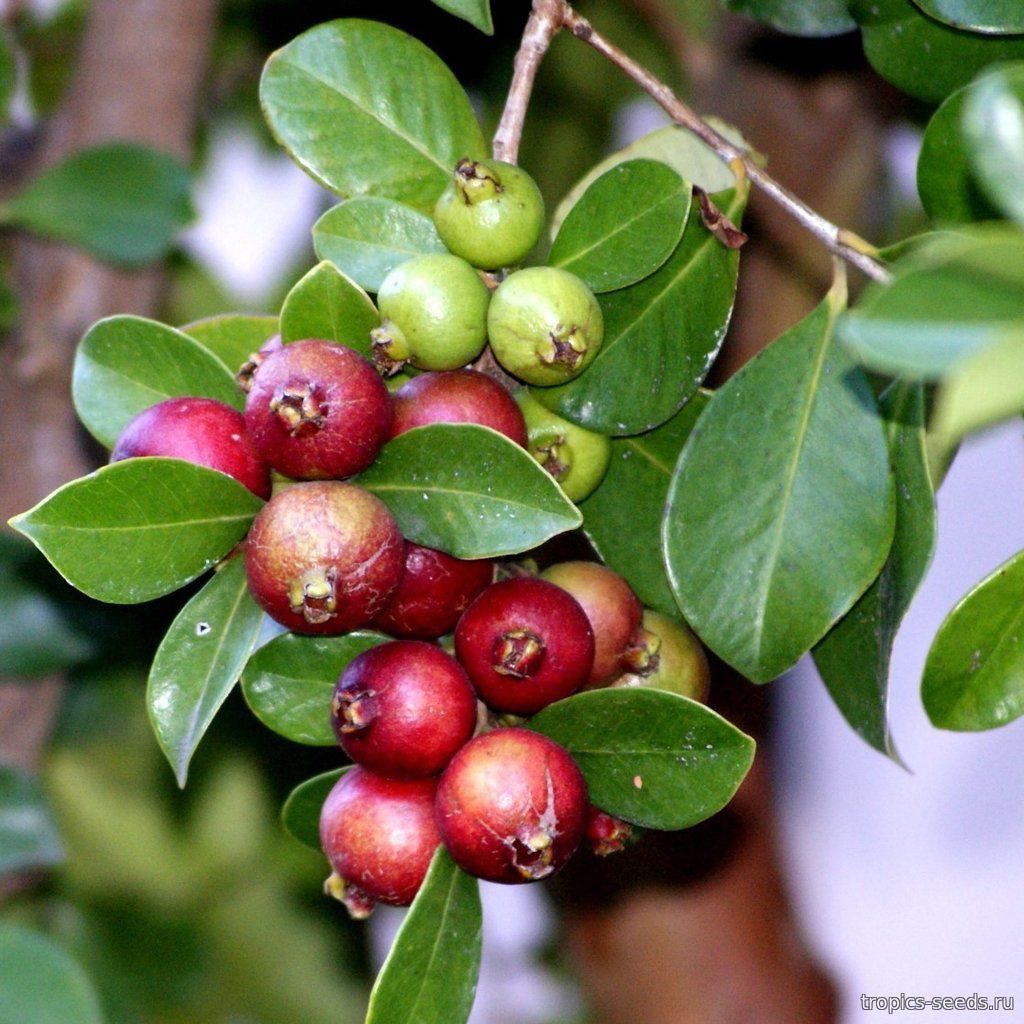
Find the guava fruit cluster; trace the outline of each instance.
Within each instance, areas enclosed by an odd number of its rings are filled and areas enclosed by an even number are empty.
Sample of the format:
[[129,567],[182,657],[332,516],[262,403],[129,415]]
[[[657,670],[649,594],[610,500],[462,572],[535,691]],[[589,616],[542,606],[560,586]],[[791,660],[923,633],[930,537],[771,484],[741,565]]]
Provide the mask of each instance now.
[[[488,342],[501,365],[519,380],[542,387],[566,381],[586,368],[602,342],[601,310],[586,284],[560,269],[540,267],[508,271],[536,245],[543,221],[543,202],[529,175],[510,164],[462,160],[434,212],[438,231],[450,252],[412,258],[389,273],[377,292],[381,322],[368,339],[370,357],[330,340],[269,341],[240,368],[236,379],[246,396],[244,413],[206,398],[173,398],[147,409],[126,426],[111,457],[174,456],[229,474],[266,501],[243,546],[252,597],[276,622],[297,633],[337,635],[368,626],[392,638],[354,658],[337,681],[328,713],[340,746],[353,763],[324,802],[320,822],[321,845],[333,868],[327,887],[358,917],[380,904],[411,903],[441,842],[465,871],[493,882],[520,883],[541,880],[561,868],[585,840],[600,855],[623,848],[630,836],[629,825],[590,805],[583,775],[567,750],[528,726],[531,715],[583,689],[610,686],[661,686],[704,700],[709,671],[701,644],[683,625],[645,610],[625,579],[596,562],[554,564],[539,576],[523,567],[460,559],[406,540],[387,506],[357,482],[387,441],[415,428],[440,423],[470,423],[492,428],[528,450],[575,501],[595,489],[609,463],[609,440],[562,420],[521,389],[516,396],[491,377],[467,366]],[[414,374],[392,392],[384,380],[403,367]]]

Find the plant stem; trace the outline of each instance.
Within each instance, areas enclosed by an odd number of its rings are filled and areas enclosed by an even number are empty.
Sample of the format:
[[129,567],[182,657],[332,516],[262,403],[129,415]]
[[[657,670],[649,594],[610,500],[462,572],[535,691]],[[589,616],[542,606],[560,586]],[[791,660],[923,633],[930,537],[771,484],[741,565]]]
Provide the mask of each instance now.
[[740,176],[745,176],[823,243],[832,252],[841,257],[876,281],[887,282],[891,279],[888,270],[873,256],[874,248],[854,233],[840,228],[826,219],[789,191],[760,167],[748,153],[733,143],[702,119],[667,86],[616,46],[597,32],[586,19],[577,14],[568,4],[563,4],[562,23],[572,34],[595,49],[623,71],[659,104],[674,121],[684,127],[706,144]]
[[492,150],[494,158],[512,163],[516,162],[527,109],[538,68],[552,40],[562,26],[569,10],[563,0],[533,0],[532,11],[515,58],[512,81],[498,128],[493,139]]

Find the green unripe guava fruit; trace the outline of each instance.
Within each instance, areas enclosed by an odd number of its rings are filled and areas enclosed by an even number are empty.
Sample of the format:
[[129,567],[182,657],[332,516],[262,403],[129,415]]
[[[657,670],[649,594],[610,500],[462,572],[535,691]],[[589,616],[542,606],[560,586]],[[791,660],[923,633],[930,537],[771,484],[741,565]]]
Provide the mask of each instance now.
[[478,267],[489,270],[516,265],[528,254],[538,241],[544,223],[544,203],[540,192],[531,176],[516,165],[495,160],[479,161],[463,159],[458,164],[451,180],[435,206],[434,219],[440,237],[449,250]]
[[488,314],[488,335],[496,360],[512,375],[530,384],[548,386],[564,383],[581,373],[597,355],[603,339],[603,316],[596,297],[583,281],[569,272],[554,267],[532,267],[513,273],[499,285],[492,298]]

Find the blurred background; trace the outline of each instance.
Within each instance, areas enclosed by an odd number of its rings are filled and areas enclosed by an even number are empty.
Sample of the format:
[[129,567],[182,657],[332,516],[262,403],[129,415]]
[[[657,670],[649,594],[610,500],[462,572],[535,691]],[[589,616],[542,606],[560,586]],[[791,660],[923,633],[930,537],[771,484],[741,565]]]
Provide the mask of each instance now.
[[[966,444],[940,492],[937,560],[897,639],[892,682],[893,734],[911,775],[867,748],[844,723],[808,663],[769,688],[756,688],[717,665],[712,702],[762,741],[756,768],[730,809],[687,833],[647,840],[609,863],[580,863],[547,888],[485,887],[485,961],[473,1024],[812,1024],[888,1017],[861,1011],[860,995],[1024,995],[1019,953],[1024,904],[1021,725],[979,735],[939,733],[927,724],[917,687],[929,640],[955,600],[1024,543],[1024,453],[1019,422]],[[180,792],[150,733],[143,704],[147,663],[182,597],[127,610],[96,605],[73,594],[6,530],[0,540],[0,832],[31,824],[39,840],[30,863],[0,846],[0,919],[49,936],[86,970],[109,1024],[359,1024],[371,980],[402,915],[380,911],[365,929],[319,893],[326,865],[279,830],[277,808],[294,784],[339,762],[335,752],[292,746],[264,729],[232,695],[197,753],[188,791]],[[257,106],[258,75],[268,53],[311,25],[338,16],[374,16],[410,31],[442,55],[468,89],[486,127],[495,126],[529,2],[495,2],[496,35],[490,40],[429,4],[257,0],[0,0],[0,101],[9,107],[0,132],[0,203],[79,147],[130,138],[170,154],[191,169],[195,216],[162,262],[126,272],[68,246],[10,230],[0,235],[0,508],[4,520],[102,459],[75,427],[68,387],[71,352],[82,332],[99,316],[130,311],[178,325],[223,311],[270,312],[313,261],[309,228],[333,199],[297,169],[269,137]],[[737,125],[782,182],[831,219],[883,245],[925,226],[913,183],[925,110],[888,87],[865,66],[858,35],[797,41],[721,11],[716,0],[594,0],[578,8],[699,108]],[[665,121],[625,78],[574,39],[558,38],[542,68],[520,155],[552,206],[595,161]],[[726,376],[815,305],[829,282],[829,261],[815,243],[755,196],[749,212],[737,310],[716,379]]]

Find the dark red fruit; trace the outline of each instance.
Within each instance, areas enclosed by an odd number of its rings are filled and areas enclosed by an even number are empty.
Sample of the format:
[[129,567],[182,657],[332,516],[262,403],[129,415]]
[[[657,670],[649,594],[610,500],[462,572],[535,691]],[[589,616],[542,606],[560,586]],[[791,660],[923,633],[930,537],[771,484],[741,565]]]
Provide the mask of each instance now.
[[129,422],[118,439],[110,458],[111,462],[141,456],[161,456],[177,458],[229,474],[261,498],[270,496],[270,468],[258,455],[248,435],[242,414],[224,403],[208,398],[184,397],[168,399],[146,409]]
[[503,728],[477,737],[460,750],[441,777],[437,792],[437,819],[441,837],[456,863],[472,875],[495,882],[518,883],[542,880],[561,868],[577,849],[585,833],[588,807],[586,786],[582,774],[569,753],[555,742],[539,734],[520,728]]
[[352,760],[384,776],[414,778],[438,775],[460,748],[472,737],[477,721],[477,700],[469,679],[460,665],[440,648],[424,642],[404,640],[382,644],[360,654],[348,665],[336,685],[331,707],[332,724],[340,745]]
[[256,449],[272,467],[288,477],[299,479],[337,479],[351,476],[371,465],[388,435],[391,417],[390,394],[372,365],[359,354],[344,346],[323,341],[309,340],[292,343],[268,355],[255,373],[246,403],[245,421]]
[[381,609],[400,579],[404,558],[404,542],[394,518],[379,499],[353,484],[332,482],[294,484],[276,494],[255,518],[246,546],[247,575],[252,596],[277,621],[295,632],[339,634],[368,624]]
[[575,692],[589,679],[594,657],[594,635],[586,615],[576,600],[562,588],[532,576],[503,580],[487,588],[462,615],[455,632],[456,652],[483,701],[494,710],[529,715]]
[[334,872],[327,882],[327,890],[345,903],[353,917],[367,917],[377,902],[398,906],[410,905],[422,883],[440,839],[435,817],[436,779],[398,780],[384,778],[360,767],[354,767],[342,776],[328,795],[320,815],[320,842]]
[[397,588],[374,623],[377,628],[393,636],[420,639],[435,639],[452,631],[461,615],[472,601],[493,579],[493,563],[488,559],[471,561],[458,559],[445,553],[407,542],[404,571]]
[[588,813],[586,836],[593,852],[601,858],[624,850],[633,838],[633,830],[630,824],[592,806]]
[[478,371],[463,369],[443,372],[423,373],[404,384],[393,397],[394,411],[390,436],[394,437],[416,427],[440,423],[465,423],[482,425],[498,431],[523,447],[527,445],[527,431],[523,415],[515,401],[504,387]]
[[543,578],[565,589],[577,600],[587,615],[595,636],[595,652],[594,663],[587,686],[600,686],[612,681],[623,673],[622,658],[641,625],[643,607],[630,586],[623,577],[604,566],[594,562],[574,561],[551,566],[542,574]]

